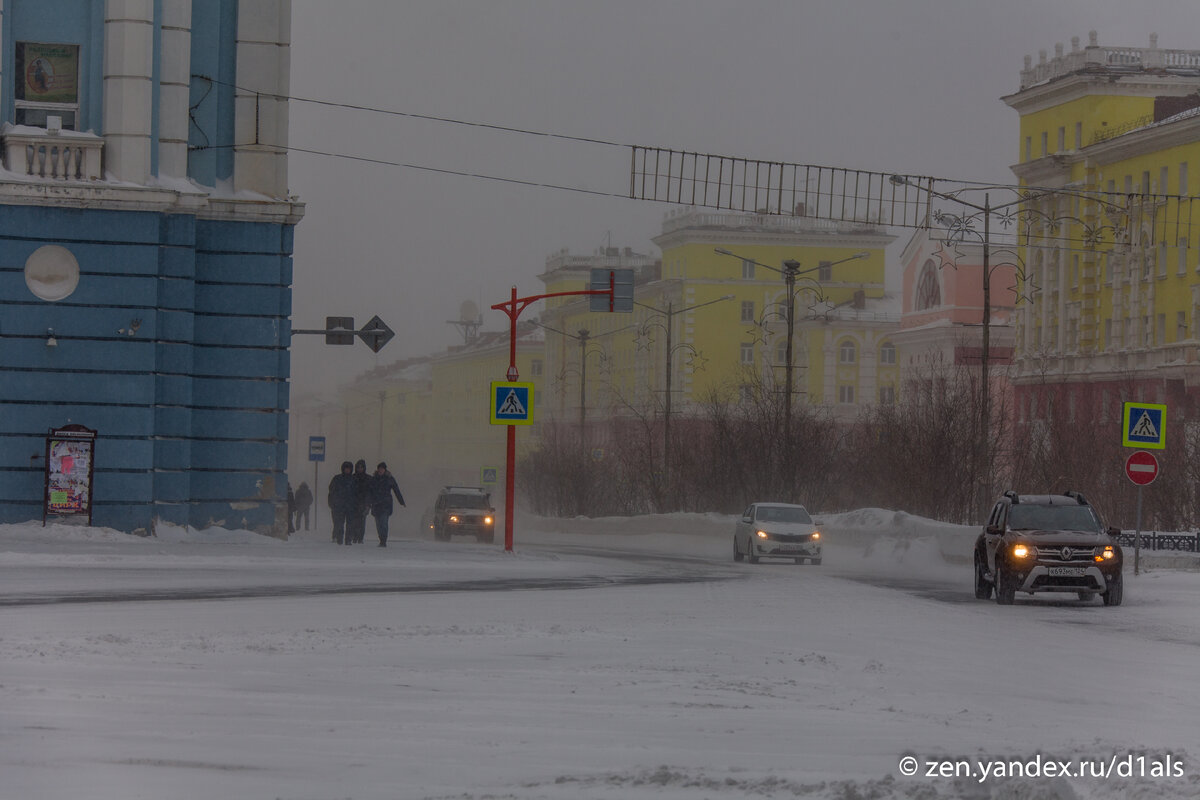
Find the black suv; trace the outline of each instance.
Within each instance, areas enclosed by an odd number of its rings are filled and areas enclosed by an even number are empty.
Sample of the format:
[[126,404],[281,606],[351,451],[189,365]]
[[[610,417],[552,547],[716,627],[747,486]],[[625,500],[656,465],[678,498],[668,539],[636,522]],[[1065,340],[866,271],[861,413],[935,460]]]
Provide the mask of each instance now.
[[495,510],[490,501],[490,493],[479,487],[446,486],[439,493],[434,506],[430,523],[435,540],[448,541],[455,535],[473,535],[479,542],[490,543],[494,542]]
[[976,541],[974,553],[975,597],[988,600],[994,590],[997,604],[1013,604],[1016,592],[1076,592],[1080,600],[1090,600],[1098,593],[1106,606],[1121,605],[1123,592],[1123,553],[1117,541],[1118,529],[1104,529],[1094,509],[1080,493],[1072,492],[1056,495],[1021,495],[1009,490],[996,503],[984,529]]

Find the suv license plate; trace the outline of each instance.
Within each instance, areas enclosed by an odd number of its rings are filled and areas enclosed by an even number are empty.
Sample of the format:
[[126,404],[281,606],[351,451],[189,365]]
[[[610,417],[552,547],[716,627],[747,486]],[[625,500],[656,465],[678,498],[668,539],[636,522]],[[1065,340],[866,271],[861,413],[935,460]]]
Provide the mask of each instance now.
[[1048,573],[1050,577],[1081,577],[1085,575],[1085,568],[1081,567],[1048,567]]

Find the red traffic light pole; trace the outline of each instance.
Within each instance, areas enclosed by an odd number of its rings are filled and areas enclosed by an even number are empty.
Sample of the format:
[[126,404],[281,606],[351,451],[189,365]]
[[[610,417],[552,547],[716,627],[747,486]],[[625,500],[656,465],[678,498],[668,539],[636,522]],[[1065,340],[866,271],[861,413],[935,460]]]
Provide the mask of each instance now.
[[[514,382],[520,379],[516,361],[517,319],[529,305],[539,300],[554,297],[584,295],[609,295],[609,312],[614,310],[615,273],[609,272],[609,289],[570,291],[536,295],[518,299],[516,286],[511,287],[511,300],[492,305],[491,309],[503,311],[510,318],[510,361],[506,375],[507,382]],[[515,425],[509,424],[507,430],[505,493],[505,550],[509,552],[513,551],[513,523],[515,498]]]

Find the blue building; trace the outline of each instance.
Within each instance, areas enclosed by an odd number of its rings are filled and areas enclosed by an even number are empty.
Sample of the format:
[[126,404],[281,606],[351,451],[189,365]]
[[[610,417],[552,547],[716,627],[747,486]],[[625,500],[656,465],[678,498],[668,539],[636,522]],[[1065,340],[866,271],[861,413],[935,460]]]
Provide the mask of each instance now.
[[290,4],[284,0],[0,0],[0,389],[0,523],[34,520],[44,515],[47,432],[73,423],[96,430],[92,482],[92,524],[147,534],[159,520],[199,528],[218,526],[285,536],[292,233],[304,210],[287,189]]

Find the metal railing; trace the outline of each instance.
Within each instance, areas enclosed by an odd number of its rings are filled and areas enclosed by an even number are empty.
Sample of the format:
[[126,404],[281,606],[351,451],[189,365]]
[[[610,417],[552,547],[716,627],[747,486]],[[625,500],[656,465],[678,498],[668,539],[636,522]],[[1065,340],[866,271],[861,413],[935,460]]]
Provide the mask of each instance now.
[[[1200,553],[1200,533],[1196,534],[1141,532],[1141,548],[1146,550]],[[1135,544],[1135,534],[1123,531],[1117,538],[1119,544],[1123,547],[1133,548]]]

